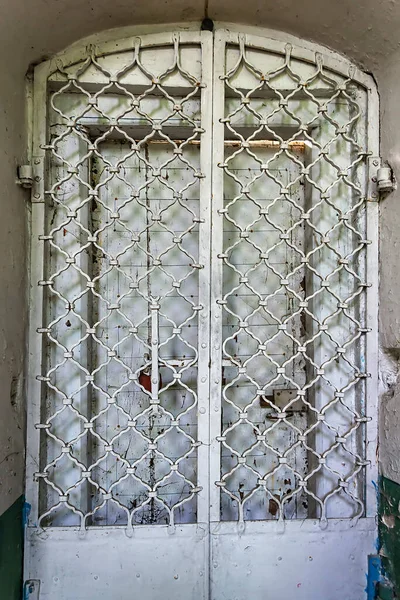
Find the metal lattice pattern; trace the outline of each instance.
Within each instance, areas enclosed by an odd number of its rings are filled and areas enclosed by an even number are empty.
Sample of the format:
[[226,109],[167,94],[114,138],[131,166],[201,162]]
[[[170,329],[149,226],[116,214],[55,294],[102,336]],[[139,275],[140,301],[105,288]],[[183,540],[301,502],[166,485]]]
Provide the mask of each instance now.
[[[39,283],[44,309],[40,332],[43,342],[40,418],[33,417],[40,436],[40,460],[35,477],[39,487],[39,526],[168,525],[213,521],[360,517],[365,514],[366,426],[366,345],[367,153],[367,93],[354,79],[326,68],[320,55],[302,61],[289,45],[274,52],[257,46],[253,38],[226,32],[223,41],[194,42],[187,34],[156,37],[102,52],[91,46],[74,63],[57,61],[46,82],[48,99],[45,142],[44,229],[36,227],[45,248],[43,278]],[[211,46],[226,48],[214,55],[213,109],[205,105],[211,88]],[[211,156],[211,129],[214,137],[214,160]]]
[[202,177],[198,150],[202,130],[200,114],[201,74],[190,73],[191,54],[201,50],[191,46],[187,59],[176,35],[171,44],[155,49],[142,49],[138,38],[132,51],[115,55],[110,69],[107,56],[96,56],[95,48],[90,48],[85,61],[65,68],[60,62],[50,79],[49,141],[45,148],[49,167],[49,183],[46,190],[46,225],[47,271],[42,282],[46,300],[46,323],[39,331],[46,339],[43,381],[43,421],[36,426],[41,430],[41,467],[37,475],[41,492],[40,525],[77,525],[122,524],[192,522],[196,520],[197,474],[197,339],[198,317],[203,308],[198,294],[199,252],[199,181]]
[[290,44],[286,48],[286,56],[270,55],[268,62],[260,49],[247,47],[243,36],[239,46],[227,45],[225,74],[222,78],[225,88],[225,156],[219,167],[224,171],[223,241],[218,259],[223,265],[223,287],[219,302],[223,311],[222,402],[221,461],[221,520],[361,516],[364,512],[363,471],[366,463],[363,439],[365,421],[364,392],[366,374],[364,370],[366,267],[366,116],[364,94],[353,80],[326,71],[318,54],[314,66],[292,58]]

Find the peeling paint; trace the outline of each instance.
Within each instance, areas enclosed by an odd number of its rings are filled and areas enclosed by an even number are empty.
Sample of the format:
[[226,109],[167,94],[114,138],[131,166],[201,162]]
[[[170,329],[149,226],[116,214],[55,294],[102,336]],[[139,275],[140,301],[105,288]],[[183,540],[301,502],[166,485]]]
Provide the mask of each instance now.
[[[399,570],[400,558],[400,515],[399,511],[400,491],[400,485],[382,476],[380,488],[381,490],[380,496],[379,511],[380,515],[379,522],[380,544],[379,554],[382,559],[383,573],[385,580],[382,584],[382,594],[379,595],[380,599],[384,597],[390,599],[398,596],[400,593],[400,574]],[[393,587],[397,596],[391,596],[390,594]]]
[[31,510],[31,504],[27,503],[29,502],[24,502],[24,504],[22,514],[22,523],[24,528],[27,526]]
[[400,364],[398,351],[391,349],[380,352],[380,421],[379,425],[380,461],[382,474],[392,480],[400,484],[400,455],[398,450],[400,446],[400,412],[398,409],[400,398],[400,391],[399,368]]
[[376,600],[379,583],[381,579],[381,558],[377,555],[369,555],[368,560],[367,586],[366,588],[367,600]]

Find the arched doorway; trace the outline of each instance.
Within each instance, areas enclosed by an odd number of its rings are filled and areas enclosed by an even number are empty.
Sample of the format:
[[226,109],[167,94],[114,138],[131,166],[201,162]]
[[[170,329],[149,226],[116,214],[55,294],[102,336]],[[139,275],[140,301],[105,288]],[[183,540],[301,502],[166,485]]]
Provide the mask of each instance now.
[[[214,33],[193,31],[148,34],[77,50],[38,66],[35,79],[33,230],[30,412],[27,485],[32,511],[28,530],[27,579],[40,581],[40,597],[83,598],[113,597],[236,598],[286,597],[315,598],[359,597],[364,587],[365,556],[372,551],[375,537],[375,436],[376,368],[376,206],[369,181],[369,161],[378,155],[376,91],[371,79],[335,55],[270,38],[219,28]],[[353,564],[346,588],[337,587],[337,571],[347,569]]]

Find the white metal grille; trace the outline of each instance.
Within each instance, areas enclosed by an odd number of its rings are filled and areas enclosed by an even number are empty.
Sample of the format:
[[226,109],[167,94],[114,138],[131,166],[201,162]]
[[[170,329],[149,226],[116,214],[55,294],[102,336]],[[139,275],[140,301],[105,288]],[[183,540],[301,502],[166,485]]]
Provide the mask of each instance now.
[[204,101],[204,47],[182,35],[172,35],[167,43],[143,45],[138,37],[130,50],[99,53],[91,47],[74,64],[58,62],[47,78],[48,109],[46,136],[41,147],[46,154],[44,225],[39,237],[45,248],[44,275],[37,295],[43,300],[41,396],[41,405],[34,422],[40,434],[38,523],[42,526],[147,525],[205,522],[218,521],[358,517],[365,514],[367,449],[366,367],[367,225],[367,93],[350,72],[344,76],[326,67],[319,53],[306,60],[293,56],[290,44],[282,51],[268,51],[236,34],[214,48],[213,128],[211,133],[211,104]]
[[225,136],[224,155],[218,166],[223,170],[224,199],[219,208],[223,241],[218,254],[221,295],[216,301],[222,308],[221,417],[221,475],[217,484],[221,489],[221,519],[228,520],[346,516],[360,516],[364,511],[364,493],[361,472],[366,463],[363,431],[365,417],[365,326],[366,254],[366,114],[365,95],[351,78],[334,75],[326,70],[318,53],[313,66],[292,58],[289,43],[284,56],[270,55],[267,63],[263,51],[247,46],[242,35],[238,45],[226,45],[225,70],[221,76],[225,97],[221,122]]
[[172,43],[158,48],[142,49],[138,38],[132,51],[109,57],[97,57],[92,47],[85,61],[65,69],[61,63],[50,79],[49,142],[44,146],[48,156],[49,184],[45,192],[47,207],[45,241],[47,245],[46,279],[39,283],[46,291],[46,325],[39,330],[45,337],[43,421],[36,426],[42,430],[41,469],[35,476],[41,481],[41,524],[66,525],[131,524],[189,522],[196,520],[197,471],[197,431],[198,315],[205,308],[199,297],[200,254],[199,249],[200,201],[200,137],[205,130],[201,127],[200,92],[202,88],[198,45],[181,48],[176,35]]

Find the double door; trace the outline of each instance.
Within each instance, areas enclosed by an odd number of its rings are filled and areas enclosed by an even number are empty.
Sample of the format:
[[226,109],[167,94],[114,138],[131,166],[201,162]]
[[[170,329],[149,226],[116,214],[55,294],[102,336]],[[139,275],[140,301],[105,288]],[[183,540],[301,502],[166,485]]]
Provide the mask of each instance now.
[[[368,314],[367,225],[373,234],[375,208],[367,206],[368,153],[375,147],[368,123],[369,93],[355,76],[342,75],[319,55],[274,41],[222,30],[215,33],[178,32],[125,39],[41,65],[36,71],[34,153],[38,174],[33,196],[32,291],[27,496],[33,506],[27,530],[26,580],[40,599],[143,598],[240,599],[274,597],[319,598],[362,597],[366,556],[372,551],[375,527],[369,481],[375,425],[369,426],[366,357],[374,361],[364,337],[376,316]],[[346,569],[352,564],[352,581],[337,581],[337,571]]]

